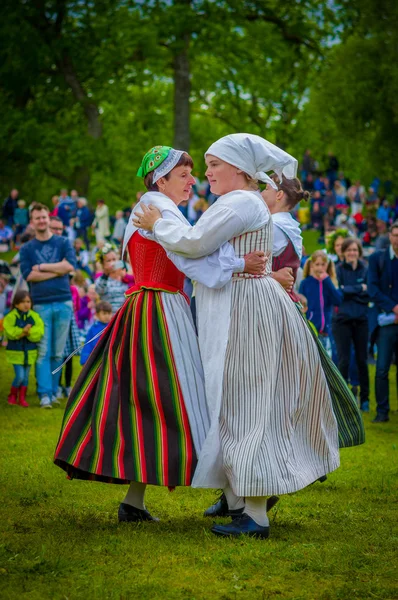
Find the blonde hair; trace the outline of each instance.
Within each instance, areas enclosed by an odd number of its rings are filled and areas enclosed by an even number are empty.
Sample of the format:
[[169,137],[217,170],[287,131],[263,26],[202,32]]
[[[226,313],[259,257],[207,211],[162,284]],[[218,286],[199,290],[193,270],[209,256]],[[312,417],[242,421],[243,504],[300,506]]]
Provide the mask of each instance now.
[[259,180],[252,177],[246,173],[244,173],[245,176],[247,181],[250,188],[256,191],[257,190],[259,189]]
[[336,287],[338,285],[335,267],[333,262],[331,261],[323,250],[316,250],[306,262],[304,266],[303,273],[303,279],[307,278],[310,274],[311,264],[317,260],[317,259],[321,259],[327,266],[327,273]]
[[86,279],[82,272],[83,271],[77,270],[76,271],[72,279],[72,284],[78,287],[84,288],[85,289],[87,288],[87,284]]

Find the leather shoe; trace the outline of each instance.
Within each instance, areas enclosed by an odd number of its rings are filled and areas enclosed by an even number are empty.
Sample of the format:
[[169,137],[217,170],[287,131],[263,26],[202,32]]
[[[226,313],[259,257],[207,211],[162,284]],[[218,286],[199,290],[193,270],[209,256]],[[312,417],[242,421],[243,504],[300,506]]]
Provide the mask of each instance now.
[[376,415],[376,416],[372,421],[372,423],[378,423],[387,422],[389,421],[389,417],[386,415]]
[[[211,517],[215,518],[222,517],[230,517],[233,519],[235,519],[243,514],[244,508],[232,510],[229,510],[227,501],[226,497],[224,493],[222,493],[219,498],[219,500],[205,511],[204,514],[205,517]],[[266,510],[267,512],[273,508],[279,500],[279,497],[275,496],[272,496],[267,499],[267,506]]]
[[118,522],[133,522],[150,521],[157,522],[160,520],[158,518],[154,517],[145,509],[139,509],[130,505],[123,503],[121,503],[119,507],[118,514]]
[[230,523],[226,525],[214,525],[211,530],[215,535],[223,537],[237,537],[241,535],[245,535],[250,537],[263,538],[269,538],[269,526],[259,526],[250,516],[243,512],[242,516],[235,519]]
[[237,509],[233,510],[229,510],[227,500],[225,494],[222,492],[217,502],[208,508],[204,513],[204,517],[214,517],[212,518],[221,517],[230,517],[235,518],[240,516],[243,514],[244,508]]

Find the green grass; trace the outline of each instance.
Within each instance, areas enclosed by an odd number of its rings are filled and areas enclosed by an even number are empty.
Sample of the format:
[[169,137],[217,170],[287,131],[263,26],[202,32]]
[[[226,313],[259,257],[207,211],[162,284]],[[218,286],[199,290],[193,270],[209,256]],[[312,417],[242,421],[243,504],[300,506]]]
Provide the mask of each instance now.
[[[4,352],[0,349],[0,375],[3,386],[0,401],[0,599],[109,599],[126,600],[157,599],[196,600],[212,598],[219,600],[270,600],[397,599],[396,565],[398,497],[397,482],[398,449],[397,436],[398,422],[394,368],[391,379],[391,402],[393,413],[388,424],[370,425],[375,408],[372,396],[371,416],[365,415],[367,441],[364,446],[341,451],[341,467],[323,484],[317,483],[300,492],[283,497],[271,514],[271,537],[268,541],[250,539],[226,540],[216,538],[210,533],[211,521],[202,518],[202,512],[214,500],[214,492],[207,490],[177,489],[173,494],[162,488],[148,488],[147,506],[162,522],[136,525],[117,523],[117,510],[127,487],[67,480],[63,471],[53,465],[52,459],[62,420],[63,409],[42,410],[35,395],[33,375],[30,382],[28,410],[7,405],[6,398],[13,370],[5,364]],[[372,368],[371,390],[374,386],[374,372]]]
[[[42,410],[35,396],[33,376],[29,388],[30,409],[6,405],[6,395],[12,374],[0,351],[0,371],[3,388],[0,409],[1,434],[0,443],[1,526],[0,559],[0,598],[5,599],[117,599],[166,598],[186,600],[217,598],[222,600],[259,599],[397,599],[395,554],[397,545],[397,415],[393,414],[389,424],[371,425],[366,415],[367,443],[361,447],[341,451],[342,466],[323,484],[316,484],[295,494],[283,497],[271,514],[271,536],[269,540],[226,540],[215,538],[209,531],[212,522],[202,518],[202,512],[214,499],[213,491],[178,488],[173,494],[162,488],[148,488],[147,505],[162,521],[157,524],[117,524],[117,508],[127,488],[91,482],[68,481],[63,471],[53,465],[52,458],[62,419],[63,409]],[[395,387],[391,384],[392,408],[396,411]]]

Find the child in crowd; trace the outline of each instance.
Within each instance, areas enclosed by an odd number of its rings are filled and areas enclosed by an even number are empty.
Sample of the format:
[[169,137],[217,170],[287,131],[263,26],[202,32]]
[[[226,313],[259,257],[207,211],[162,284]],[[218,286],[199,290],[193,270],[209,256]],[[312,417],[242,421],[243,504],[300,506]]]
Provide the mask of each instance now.
[[91,263],[95,265],[95,272],[97,269],[98,263],[97,258],[104,247],[106,243],[105,240],[99,240],[95,247],[90,251],[90,263]]
[[82,330],[86,329],[93,324],[95,313],[95,305],[99,302],[100,298],[95,289],[95,284],[91,284],[88,288],[87,292],[81,299],[80,308],[77,314],[77,320],[79,329]]
[[[89,330],[86,337],[86,342],[83,348],[82,348],[80,361],[82,366],[84,365],[95,346],[99,338],[93,339],[97,335],[104,330],[112,318],[112,307],[110,303],[101,300],[96,306],[96,320]],[[90,340],[94,340],[91,343]]]
[[81,299],[86,295],[88,287],[89,279],[88,281],[80,270],[77,270],[74,274],[71,281],[71,286],[73,286],[78,290],[79,298]]
[[119,210],[116,213],[116,219],[112,238],[114,242],[118,245],[122,243],[124,235],[125,230],[127,225],[125,220],[123,211]]
[[44,335],[44,324],[39,314],[33,311],[31,298],[28,292],[21,290],[15,294],[12,305],[12,309],[6,316],[4,320],[4,329],[8,342],[6,353],[6,360],[13,365],[15,374],[10,393],[8,397],[8,403],[12,405],[18,404],[24,407],[29,406],[26,400],[26,396],[30,369],[37,359],[37,344]]
[[86,273],[91,280],[92,278],[92,274],[91,270],[89,266],[89,259],[90,261],[89,252],[85,248],[83,240],[80,238],[76,238],[73,245],[75,250],[77,265],[77,269]]
[[300,286],[299,292],[307,298],[308,306],[307,319],[313,323],[319,335],[320,341],[331,357],[331,328],[332,310],[333,306],[338,306],[341,302],[341,293],[336,289],[337,281],[335,268],[333,263],[322,250],[316,250],[304,265],[303,274],[303,279]]
[[95,288],[101,299],[108,302],[112,305],[113,314],[122,306],[125,300],[125,293],[134,283],[134,278],[130,275],[126,275],[126,264],[122,261],[118,260],[118,256],[114,245],[107,243],[97,255],[96,259],[101,265],[103,272],[101,276],[95,281]]
[[[306,315],[308,311],[308,302],[306,297],[302,294],[297,294],[300,300],[300,312],[304,315]],[[318,336],[318,333],[314,325],[311,321],[308,321],[309,326],[310,326],[314,333]]]

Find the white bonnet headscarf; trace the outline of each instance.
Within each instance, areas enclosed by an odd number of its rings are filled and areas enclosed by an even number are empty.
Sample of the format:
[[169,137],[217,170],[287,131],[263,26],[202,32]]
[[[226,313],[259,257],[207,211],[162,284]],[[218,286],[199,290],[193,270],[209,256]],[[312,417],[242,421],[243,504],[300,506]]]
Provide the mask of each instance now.
[[232,165],[237,167],[254,179],[269,183],[273,188],[277,189],[276,183],[267,175],[266,171],[273,171],[278,175],[280,182],[282,179],[282,175],[289,179],[296,177],[298,163],[296,159],[278,147],[266,140],[256,135],[244,133],[231,134],[221,138],[210,146],[205,155],[209,154],[217,157]]

